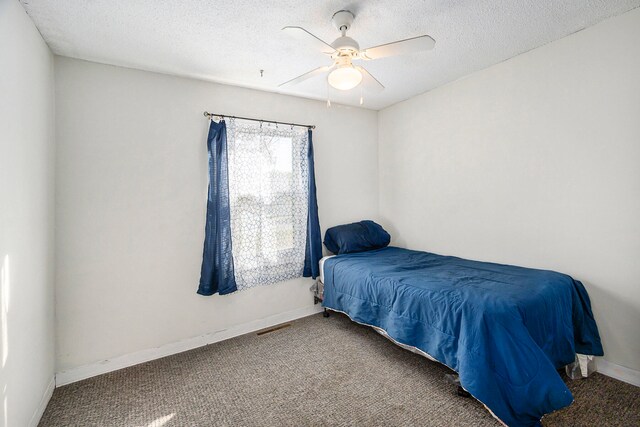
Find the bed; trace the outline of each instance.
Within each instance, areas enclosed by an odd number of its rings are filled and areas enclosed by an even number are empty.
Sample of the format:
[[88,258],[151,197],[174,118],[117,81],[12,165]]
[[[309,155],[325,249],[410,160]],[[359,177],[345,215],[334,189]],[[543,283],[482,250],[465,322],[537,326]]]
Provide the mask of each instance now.
[[576,353],[601,356],[603,351],[587,292],[581,283],[562,273],[475,261],[394,247],[385,248],[344,254],[323,259],[321,270],[324,291],[322,304],[327,309],[344,313],[354,321],[371,326],[397,343],[416,350],[456,371],[462,387],[487,407],[496,418],[510,426],[537,426],[544,415],[569,405],[574,400],[557,370],[575,361]]

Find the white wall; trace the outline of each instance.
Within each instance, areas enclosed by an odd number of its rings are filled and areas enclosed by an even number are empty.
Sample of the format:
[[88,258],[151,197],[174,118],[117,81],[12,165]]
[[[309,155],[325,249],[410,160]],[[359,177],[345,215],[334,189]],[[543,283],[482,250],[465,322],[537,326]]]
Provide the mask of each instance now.
[[54,191],[53,56],[22,7],[16,0],[0,0],[0,277],[0,426],[29,426],[37,423],[53,389],[54,364],[53,259]]
[[399,245],[463,257],[563,271],[582,281],[589,291],[608,361],[640,371],[640,156],[640,8],[379,112],[380,214]]
[[377,159],[377,112],[334,105],[329,109],[321,102],[69,59],[56,56],[57,194],[56,208],[57,252],[57,369],[61,371],[228,328],[284,312],[312,306],[311,279],[300,279],[223,296],[204,297],[196,294],[202,255],[207,183],[206,137],[209,124],[202,111],[315,124],[314,143],[321,228],[376,215],[378,206]]

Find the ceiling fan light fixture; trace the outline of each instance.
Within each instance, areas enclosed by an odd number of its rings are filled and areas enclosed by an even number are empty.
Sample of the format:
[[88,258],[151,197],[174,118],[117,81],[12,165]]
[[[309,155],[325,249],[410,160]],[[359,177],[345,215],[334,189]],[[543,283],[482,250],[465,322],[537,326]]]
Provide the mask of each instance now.
[[339,90],[343,90],[344,91],[352,89],[358,86],[361,82],[363,77],[361,72],[355,68],[351,64],[339,66],[328,75],[328,83],[333,87]]
[[[333,15],[332,20],[335,27],[342,34],[331,45],[300,26],[286,26],[281,29],[292,35],[301,35],[314,44],[317,50],[329,55],[333,61],[332,66],[325,66],[314,69],[279,85],[279,87],[296,84],[320,74],[329,73],[327,77],[327,88],[332,87],[339,90],[347,91],[361,85],[377,91],[383,90],[384,86],[363,67],[352,65],[352,60],[373,60],[393,56],[413,53],[433,49],[436,40],[427,35],[423,35],[380,45],[361,50],[358,42],[346,34],[354,21],[355,15],[347,10],[340,10]],[[363,104],[362,95],[360,103]]]

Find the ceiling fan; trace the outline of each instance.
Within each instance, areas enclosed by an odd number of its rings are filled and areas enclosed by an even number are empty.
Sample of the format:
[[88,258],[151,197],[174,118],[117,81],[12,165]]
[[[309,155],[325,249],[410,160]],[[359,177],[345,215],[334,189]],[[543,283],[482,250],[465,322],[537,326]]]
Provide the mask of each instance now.
[[313,43],[314,47],[331,57],[333,64],[317,68],[285,82],[278,87],[297,84],[317,75],[328,73],[327,78],[328,84],[337,89],[345,91],[355,88],[365,80],[367,87],[379,91],[385,87],[363,67],[358,65],[353,65],[354,60],[373,60],[386,57],[433,49],[436,40],[427,35],[423,35],[376,46],[361,50],[359,44],[353,39],[346,35],[355,17],[353,13],[347,10],[340,10],[333,15],[332,20],[333,25],[341,32],[341,36],[329,44],[305,29],[297,26],[286,26],[282,30],[292,35]]

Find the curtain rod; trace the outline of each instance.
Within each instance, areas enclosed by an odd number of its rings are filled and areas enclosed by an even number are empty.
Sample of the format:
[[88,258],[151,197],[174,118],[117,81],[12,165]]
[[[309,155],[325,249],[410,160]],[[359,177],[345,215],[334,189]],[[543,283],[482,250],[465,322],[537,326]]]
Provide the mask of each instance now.
[[269,120],[257,119],[244,117],[228,115],[220,114],[216,114],[205,111],[204,116],[210,118],[212,121],[214,117],[219,117],[223,119],[226,118],[231,118],[245,120],[262,122],[266,123],[270,123],[286,125],[304,127],[311,129],[315,129],[316,125],[311,125],[299,124],[295,123],[281,122]]

